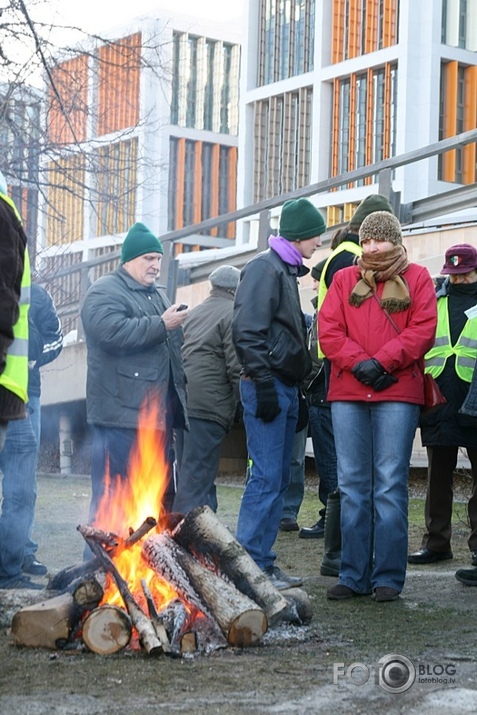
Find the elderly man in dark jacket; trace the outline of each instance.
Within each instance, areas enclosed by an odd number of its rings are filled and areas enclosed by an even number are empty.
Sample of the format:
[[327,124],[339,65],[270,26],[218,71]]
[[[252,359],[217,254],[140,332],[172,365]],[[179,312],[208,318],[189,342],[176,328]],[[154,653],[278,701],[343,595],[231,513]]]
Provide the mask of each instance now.
[[216,511],[217,507],[215,481],[219,466],[221,444],[227,432],[232,426],[239,398],[239,382],[240,366],[232,339],[232,322],[235,292],[240,278],[240,270],[230,265],[224,265],[215,269],[209,277],[212,288],[209,297],[202,303],[193,309],[184,324],[183,360],[187,381],[188,409],[191,430],[182,432],[182,444],[178,443],[178,481],[177,492],[174,502],[174,511],[184,513],[197,506],[206,504]]
[[130,451],[135,443],[140,410],[151,398],[159,399],[155,427],[157,438],[164,446],[164,457],[168,465],[167,483],[162,506],[165,511],[170,511],[174,496],[172,444],[173,428],[188,428],[186,405],[185,378],[181,356],[182,334],[181,326],[189,312],[178,305],[171,305],[162,289],[155,285],[163,252],[162,243],[143,223],[136,223],[129,231],[123,243],[120,268],[94,282],[87,292],[81,312],[88,350],[87,395],[87,419],[93,426],[92,480],[92,498],[90,510],[90,521],[94,521],[99,503],[104,491],[106,473],[127,480]]
[[280,217],[280,235],[269,238],[269,249],[249,261],[243,270],[236,295],[233,325],[233,339],[242,368],[240,388],[249,457],[249,477],[242,500],[237,524],[237,538],[278,589],[301,584],[301,578],[289,576],[275,565],[276,555],[272,549],[277,535],[283,508],[284,494],[290,481],[290,463],[295,432],[298,420],[299,394],[298,387],[311,370],[311,360],[306,343],[306,325],[299,298],[297,279],[309,271],[303,264],[303,258],[310,259],[321,242],[319,236],[326,230],[322,214],[306,198],[285,202]]

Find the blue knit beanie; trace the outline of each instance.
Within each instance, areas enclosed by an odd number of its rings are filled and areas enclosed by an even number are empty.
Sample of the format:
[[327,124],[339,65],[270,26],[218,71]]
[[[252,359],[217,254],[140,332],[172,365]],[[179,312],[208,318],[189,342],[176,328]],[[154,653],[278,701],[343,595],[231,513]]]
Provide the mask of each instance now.
[[122,246],[121,257],[121,265],[137,257],[150,253],[157,253],[164,254],[163,247],[159,239],[142,223],[137,222],[133,225],[126,236]]

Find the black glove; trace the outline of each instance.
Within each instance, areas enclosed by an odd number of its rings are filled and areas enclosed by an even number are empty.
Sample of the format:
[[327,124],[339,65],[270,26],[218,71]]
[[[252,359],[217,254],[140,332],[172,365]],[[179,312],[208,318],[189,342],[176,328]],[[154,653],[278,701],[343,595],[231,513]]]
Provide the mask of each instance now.
[[295,431],[297,433],[301,431],[308,425],[309,419],[309,413],[307,401],[304,393],[300,388],[298,398],[298,419]]
[[255,417],[262,419],[265,423],[272,422],[278,415],[281,411],[273,379],[269,379],[255,382],[257,399],[257,407]]
[[375,391],[381,391],[396,383],[399,380],[391,374],[386,372],[384,368],[376,359],[372,358],[358,363],[352,368],[352,373],[359,381],[368,386],[372,386]]

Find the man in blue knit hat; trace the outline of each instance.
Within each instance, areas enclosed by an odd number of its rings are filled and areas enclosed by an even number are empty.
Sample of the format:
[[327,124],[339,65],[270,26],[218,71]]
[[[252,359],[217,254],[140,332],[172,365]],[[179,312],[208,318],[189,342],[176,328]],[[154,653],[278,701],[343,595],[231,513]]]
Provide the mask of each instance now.
[[94,522],[108,475],[128,479],[129,457],[136,440],[140,409],[149,398],[158,397],[159,403],[155,426],[157,444],[164,444],[164,456],[168,466],[167,483],[162,504],[158,504],[156,516],[171,509],[174,496],[172,441],[173,429],[188,428],[184,372],[181,355],[182,325],[189,312],[177,304],[171,305],[163,289],[156,285],[163,251],[162,243],[143,223],[136,223],[129,231],[122,246],[121,265],[113,272],[98,279],[87,291],[81,313],[88,351],[87,392],[86,398],[88,422],[93,426],[92,481],[92,497],[90,509],[90,523]]
[[241,367],[240,389],[249,458],[249,476],[241,504],[237,527],[237,538],[278,589],[284,589],[301,584],[300,578],[287,575],[275,563],[276,555],[272,548],[277,535],[282,514],[284,495],[290,481],[290,463],[295,433],[297,429],[299,412],[299,386],[311,370],[311,360],[307,347],[307,331],[298,293],[298,278],[309,272],[303,264],[303,258],[309,259],[321,244],[320,236],[326,228],[323,216],[308,199],[301,198],[284,203],[280,217],[279,236],[269,237],[269,248],[249,261],[243,269],[235,300],[233,324],[233,339]]

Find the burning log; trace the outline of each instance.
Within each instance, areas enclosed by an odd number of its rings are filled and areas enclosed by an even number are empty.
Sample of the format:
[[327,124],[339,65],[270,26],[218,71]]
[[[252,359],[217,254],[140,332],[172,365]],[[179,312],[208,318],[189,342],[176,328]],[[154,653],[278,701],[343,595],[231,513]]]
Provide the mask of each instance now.
[[[144,542],[142,554],[148,564],[159,576],[172,585],[180,597],[194,609],[202,614],[200,633],[200,640],[201,650],[207,652],[227,646],[227,642],[218,624],[200,598],[191,584],[187,574],[182,567],[176,560],[172,549],[166,546],[161,550],[160,544],[154,543],[149,544],[151,537]],[[180,549],[180,547],[168,537],[161,534],[160,539]],[[161,611],[160,615],[166,624],[165,611]]]
[[[129,548],[141,539],[152,529],[157,525],[157,521],[152,517],[147,517],[141,525],[135,530],[131,532],[127,539],[122,539],[117,535],[100,531],[88,525],[80,527],[87,534],[100,543],[102,543],[102,536],[105,537],[110,546],[110,553],[115,554],[121,550]],[[48,584],[49,590],[55,590],[62,591],[68,588],[73,581],[89,576],[93,575],[102,568],[100,560],[96,557],[70,567],[65,568],[53,577]]]
[[82,628],[82,638],[87,647],[92,651],[98,654],[105,655],[115,653],[121,650],[129,643],[132,632],[132,622],[130,617],[123,609],[110,605],[104,605],[91,611],[84,620]]
[[148,608],[149,617],[151,621],[156,634],[161,643],[162,649],[164,653],[170,653],[172,650],[168,634],[162,619],[157,611],[155,603],[149,588],[145,580],[141,578],[141,584]]
[[103,597],[104,593],[102,585],[94,578],[90,578],[83,580],[79,579],[70,584],[69,590],[72,594],[74,600],[76,604],[85,610],[88,610],[97,607]]
[[[131,618],[132,623],[138,632],[143,646],[148,654],[154,655],[162,652],[162,647],[151,622],[143,612],[135,600],[127,585],[126,581],[122,578],[107,552],[103,548],[103,547],[88,535],[85,538],[91,549],[96,556],[100,561],[104,569],[111,574],[122,597],[126,608]],[[83,527],[79,526],[78,529],[83,534]],[[89,530],[85,528],[85,533],[89,534]]]
[[267,630],[267,619],[265,614],[252,600],[242,593],[231,583],[222,579],[197,561],[193,556],[170,537],[163,534],[150,537],[145,541],[142,552],[149,566],[166,580],[172,584],[178,593],[204,613],[210,612],[219,625],[231,646],[249,646],[257,642]]
[[273,585],[268,578],[233,535],[208,506],[203,505],[195,508],[189,512],[173,531],[172,536],[176,542],[195,555],[213,561],[228,577],[235,585],[237,589],[261,606],[266,613],[270,626],[274,625],[290,613],[290,603]]

